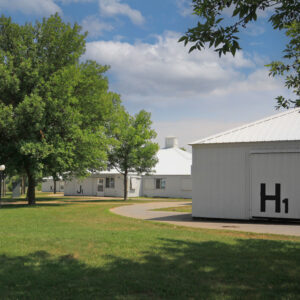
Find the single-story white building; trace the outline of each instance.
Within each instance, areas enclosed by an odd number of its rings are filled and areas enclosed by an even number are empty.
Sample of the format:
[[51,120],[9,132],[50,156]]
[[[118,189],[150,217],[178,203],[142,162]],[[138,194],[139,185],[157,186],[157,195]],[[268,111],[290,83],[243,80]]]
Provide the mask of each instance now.
[[[43,178],[42,187],[42,192],[54,192],[54,185],[53,178],[51,177],[46,177],[48,178]],[[58,181],[56,181],[56,191],[59,192],[64,192],[64,189],[65,183],[62,179]]]
[[[64,195],[67,196],[77,196],[81,195],[88,196],[98,196],[123,197],[124,191],[124,179],[123,175],[118,172],[114,169],[108,171],[96,172],[92,174],[87,178],[81,179],[74,179],[70,181],[66,181]],[[128,197],[137,197],[141,195],[142,180],[140,175],[135,174],[128,174]]]
[[[141,196],[156,197],[191,198],[192,194],[192,183],[191,174],[192,154],[178,148],[178,140],[174,137],[167,137],[165,148],[159,150],[157,154],[158,162],[154,168],[152,174],[148,175],[128,174],[128,197],[136,197]],[[66,181],[64,187],[64,195],[69,196],[83,195],[86,196],[100,196],[123,197],[123,189],[124,183],[123,176],[117,170],[113,169],[108,171],[96,172],[92,174],[87,178],[81,179],[74,178],[74,180]],[[53,181],[47,179],[42,186],[43,191],[52,191]]]
[[192,200],[192,217],[239,219],[272,218],[300,219],[300,186],[299,182],[300,174],[300,109],[293,109],[225,132],[202,139],[191,144],[193,157],[192,170],[193,185]]
[[143,196],[154,197],[188,198],[191,198],[192,194],[192,181],[191,174],[192,154],[179,148],[176,137],[166,137],[165,142],[165,148],[159,150],[157,154],[158,162],[155,166],[152,175],[143,175]]

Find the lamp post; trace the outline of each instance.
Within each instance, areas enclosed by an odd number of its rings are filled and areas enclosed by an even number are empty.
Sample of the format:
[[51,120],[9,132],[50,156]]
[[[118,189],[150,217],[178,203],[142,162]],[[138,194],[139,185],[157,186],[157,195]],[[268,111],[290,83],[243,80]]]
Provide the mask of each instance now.
[[2,204],[1,200],[2,192],[2,184],[3,174],[5,169],[5,165],[0,165],[0,207]]

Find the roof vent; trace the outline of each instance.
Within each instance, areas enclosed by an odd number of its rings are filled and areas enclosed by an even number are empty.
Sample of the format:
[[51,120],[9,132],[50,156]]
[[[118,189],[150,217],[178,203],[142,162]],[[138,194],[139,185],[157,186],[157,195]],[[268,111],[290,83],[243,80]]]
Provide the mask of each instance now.
[[178,141],[176,137],[170,136],[171,137],[166,137],[165,140],[165,148],[173,148],[178,147]]

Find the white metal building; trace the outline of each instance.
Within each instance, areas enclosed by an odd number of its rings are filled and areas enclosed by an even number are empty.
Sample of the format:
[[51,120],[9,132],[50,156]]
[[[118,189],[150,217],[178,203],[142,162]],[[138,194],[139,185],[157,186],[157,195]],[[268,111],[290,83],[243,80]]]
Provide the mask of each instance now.
[[[75,179],[66,182],[64,196],[78,196],[82,195],[87,196],[100,196],[123,197],[124,191],[124,176],[113,169],[109,171],[97,172],[92,174],[87,178],[81,180],[79,179]],[[128,174],[128,197],[136,197],[141,195],[141,191],[142,183],[141,176],[134,174]]]
[[300,109],[293,109],[235,129],[202,139],[191,144],[193,153],[192,175],[193,179],[192,206],[192,217],[241,219],[264,218],[279,218],[300,219]]
[[165,142],[165,148],[159,150],[157,154],[158,162],[152,174],[143,176],[143,196],[154,197],[190,198],[192,195],[192,181],[191,174],[192,154],[179,148],[177,139],[174,137],[166,137]]
[[[43,178],[42,187],[42,192],[54,192],[54,184],[52,176],[47,178]],[[56,191],[59,192],[64,192],[64,190],[65,182],[62,180],[60,180],[56,182]]]
[[[177,139],[174,137],[167,137],[165,148],[159,150],[157,154],[158,162],[154,169],[152,174],[148,175],[128,174],[128,197],[136,197],[140,196],[157,197],[191,198],[192,194],[192,183],[191,174],[192,154],[179,148]],[[65,182],[64,187],[64,195],[69,196],[100,196],[123,197],[124,192],[123,189],[124,183],[123,176],[117,170],[113,169],[109,171],[95,172],[88,177],[83,179],[75,179]],[[53,191],[53,180],[47,179],[42,186],[42,191]]]

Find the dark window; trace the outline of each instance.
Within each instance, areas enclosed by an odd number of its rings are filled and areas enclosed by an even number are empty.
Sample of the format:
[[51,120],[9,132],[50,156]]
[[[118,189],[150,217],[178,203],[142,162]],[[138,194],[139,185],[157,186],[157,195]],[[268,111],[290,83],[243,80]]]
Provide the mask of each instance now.
[[165,179],[159,178],[157,178],[156,181],[156,189],[165,189],[166,184]]
[[113,177],[107,177],[106,180],[106,186],[105,184],[106,188],[114,188],[115,186],[115,181]]

